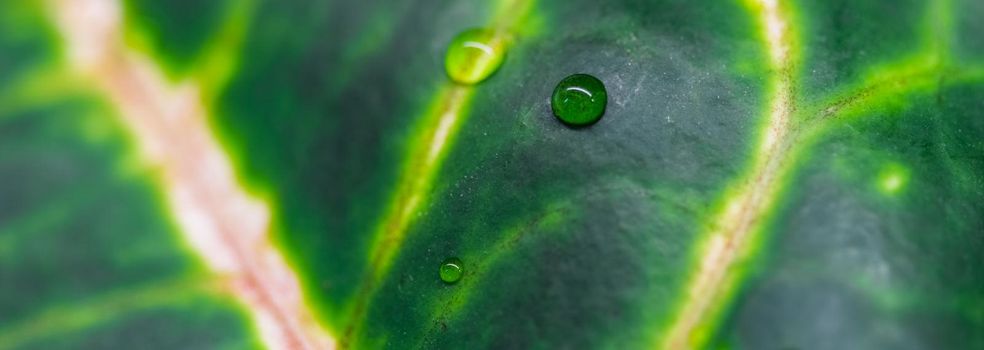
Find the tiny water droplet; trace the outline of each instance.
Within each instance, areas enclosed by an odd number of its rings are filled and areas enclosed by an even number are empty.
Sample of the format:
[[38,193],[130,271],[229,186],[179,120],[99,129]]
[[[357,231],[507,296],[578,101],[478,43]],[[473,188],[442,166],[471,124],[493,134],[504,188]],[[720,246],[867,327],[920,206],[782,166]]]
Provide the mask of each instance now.
[[560,81],[554,90],[551,100],[551,107],[555,116],[566,124],[574,126],[585,126],[595,123],[603,116],[607,103],[607,92],[603,83],[593,76],[585,74],[573,74]]
[[441,280],[448,284],[452,284],[460,280],[463,274],[463,264],[457,257],[451,257],[444,260],[439,269],[439,273]]
[[503,39],[498,37],[493,30],[477,28],[463,31],[454,38],[448,48],[445,59],[445,66],[447,74],[455,82],[469,85],[478,83],[484,80],[494,73],[502,64],[505,53],[505,44]]

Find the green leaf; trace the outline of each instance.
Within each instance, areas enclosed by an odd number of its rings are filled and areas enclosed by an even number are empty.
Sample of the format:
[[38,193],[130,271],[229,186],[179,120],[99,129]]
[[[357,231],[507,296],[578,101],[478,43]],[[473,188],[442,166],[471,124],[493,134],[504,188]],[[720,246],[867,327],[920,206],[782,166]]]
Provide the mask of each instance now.
[[[252,347],[433,348],[643,348],[974,349],[984,347],[984,40],[984,6],[975,0],[615,1],[566,0],[153,2],[132,0],[118,5],[121,31],[90,68],[74,49],[93,26],[72,27],[62,3],[0,6],[0,236],[0,348]],[[444,73],[446,47],[459,32],[485,27],[507,48],[504,64],[478,85],[455,85]],[[599,77],[609,94],[605,117],[589,127],[572,128],[556,120],[548,103],[558,81],[577,72]],[[453,284],[441,280],[440,267],[448,258],[460,259],[463,275]],[[211,220],[216,237],[188,219]],[[202,238],[221,237],[219,245],[203,245]],[[171,111],[192,121],[171,123]],[[239,202],[256,204],[253,211],[239,211]],[[186,186],[196,198],[182,206]],[[222,269],[228,251],[235,269]],[[201,151],[218,157],[195,161]]]
[[0,7],[0,96],[0,248],[0,349],[210,348],[252,348],[261,347],[241,306],[228,301],[199,261],[178,238],[164,208],[153,170],[142,166],[134,159],[133,138],[117,124],[113,109],[100,97],[61,68],[63,61],[54,30],[49,24],[44,8],[25,2],[10,2]]

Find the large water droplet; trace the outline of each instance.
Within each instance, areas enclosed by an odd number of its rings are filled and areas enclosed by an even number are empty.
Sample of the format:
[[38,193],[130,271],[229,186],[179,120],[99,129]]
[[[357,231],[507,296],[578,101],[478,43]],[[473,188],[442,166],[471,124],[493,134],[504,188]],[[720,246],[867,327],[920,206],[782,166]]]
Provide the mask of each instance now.
[[448,284],[452,284],[460,280],[463,274],[463,264],[458,258],[454,257],[450,257],[445,260],[440,266],[439,273],[441,280]]
[[495,35],[494,31],[479,28],[467,30],[457,35],[453,40],[448,48],[445,59],[445,66],[447,74],[453,81],[463,84],[475,84],[484,80],[494,73],[502,64],[505,53],[505,41]]
[[593,124],[603,116],[607,103],[607,93],[603,83],[595,77],[585,74],[573,74],[560,81],[554,90],[551,100],[551,107],[556,117],[566,124],[574,126],[581,126]]

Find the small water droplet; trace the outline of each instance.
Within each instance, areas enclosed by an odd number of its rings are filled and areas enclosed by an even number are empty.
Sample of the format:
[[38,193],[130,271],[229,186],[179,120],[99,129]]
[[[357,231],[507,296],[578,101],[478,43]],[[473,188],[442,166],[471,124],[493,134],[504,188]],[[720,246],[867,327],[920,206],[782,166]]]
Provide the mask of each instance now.
[[463,274],[463,264],[457,257],[451,257],[444,260],[440,267],[439,271],[440,279],[446,283],[451,284],[455,283],[460,280]]
[[455,37],[448,48],[445,59],[445,66],[448,76],[454,81],[461,84],[475,84],[484,80],[494,73],[502,64],[505,53],[505,42],[491,30],[477,28],[464,31]]
[[607,103],[607,92],[603,83],[593,76],[585,74],[573,74],[560,81],[554,90],[551,100],[551,107],[555,116],[566,124],[574,126],[585,126],[595,123],[603,116]]

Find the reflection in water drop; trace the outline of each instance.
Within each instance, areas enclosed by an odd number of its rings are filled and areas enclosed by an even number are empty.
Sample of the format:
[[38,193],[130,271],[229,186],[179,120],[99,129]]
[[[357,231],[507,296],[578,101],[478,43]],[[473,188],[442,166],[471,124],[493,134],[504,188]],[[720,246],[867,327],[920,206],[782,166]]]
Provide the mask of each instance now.
[[448,48],[445,59],[445,66],[448,76],[455,82],[468,85],[475,84],[484,80],[494,73],[502,64],[505,53],[505,41],[495,35],[494,31],[479,28],[464,31],[455,37]]
[[439,273],[441,280],[448,284],[452,284],[460,280],[463,274],[463,264],[458,258],[454,257],[450,257],[443,261],[440,267]]
[[603,83],[595,77],[585,74],[575,74],[562,79],[556,87],[551,98],[551,107],[556,117],[566,124],[574,126],[583,126],[595,123],[603,116],[607,103],[607,92]]

